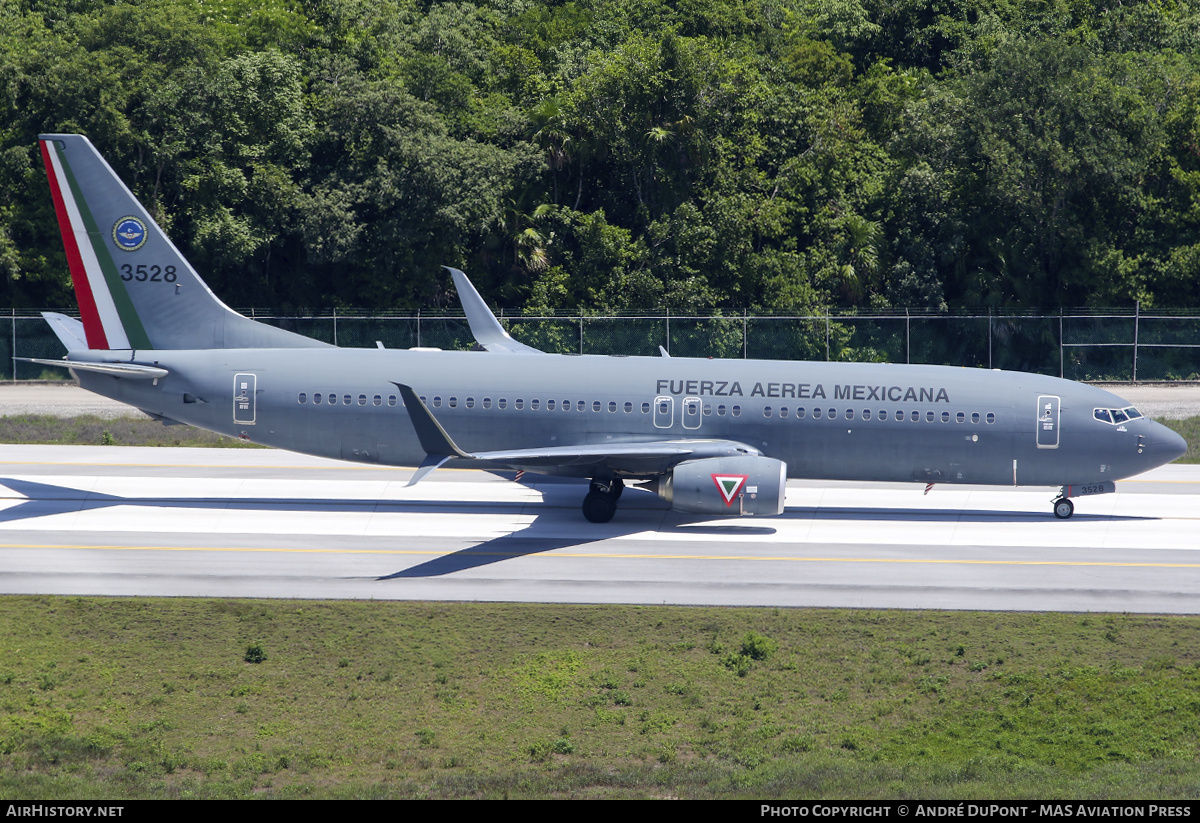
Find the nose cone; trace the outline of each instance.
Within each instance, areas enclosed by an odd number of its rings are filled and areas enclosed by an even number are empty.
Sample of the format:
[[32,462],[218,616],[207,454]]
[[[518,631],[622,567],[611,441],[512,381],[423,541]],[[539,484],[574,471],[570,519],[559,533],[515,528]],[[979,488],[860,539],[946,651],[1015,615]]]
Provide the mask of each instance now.
[[1147,455],[1152,461],[1155,466],[1167,464],[1181,457],[1187,452],[1188,444],[1180,435],[1160,423],[1155,423],[1147,439]]

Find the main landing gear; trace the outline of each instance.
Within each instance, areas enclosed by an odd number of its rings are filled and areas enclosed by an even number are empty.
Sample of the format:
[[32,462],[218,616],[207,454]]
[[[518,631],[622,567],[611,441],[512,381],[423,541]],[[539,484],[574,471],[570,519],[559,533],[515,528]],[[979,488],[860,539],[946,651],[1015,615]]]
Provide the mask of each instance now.
[[583,500],[582,508],[585,518],[592,523],[605,523],[610,521],[615,514],[618,501],[624,489],[623,481],[619,478],[608,480],[593,479],[588,493]]
[[1059,519],[1069,519],[1074,514],[1074,507],[1073,502],[1068,498],[1062,497],[1054,501],[1053,508],[1055,517]]

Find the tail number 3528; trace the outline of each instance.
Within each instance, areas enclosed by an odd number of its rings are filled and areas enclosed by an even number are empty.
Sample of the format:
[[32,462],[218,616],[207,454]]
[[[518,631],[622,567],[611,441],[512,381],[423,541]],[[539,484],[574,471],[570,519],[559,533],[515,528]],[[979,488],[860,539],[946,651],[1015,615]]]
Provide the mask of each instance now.
[[171,283],[177,280],[176,266],[168,265],[163,268],[157,265],[151,265],[139,264],[135,266],[127,263],[120,266],[122,281],[155,282],[164,282]]

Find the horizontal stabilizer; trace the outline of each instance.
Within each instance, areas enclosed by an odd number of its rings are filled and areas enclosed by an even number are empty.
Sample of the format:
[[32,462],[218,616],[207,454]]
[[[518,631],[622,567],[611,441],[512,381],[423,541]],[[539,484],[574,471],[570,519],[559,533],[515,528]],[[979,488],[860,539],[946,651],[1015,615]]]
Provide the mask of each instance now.
[[119,377],[139,379],[154,379],[164,377],[169,374],[168,370],[160,367],[128,363],[77,361],[65,359],[56,360],[50,359],[26,358],[14,358],[20,361],[98,373]]
[[68,352],[88,349],[85,328],[81,321],[59,313],[51,312],[43,312],[42,316],[48,322],[55,334]]

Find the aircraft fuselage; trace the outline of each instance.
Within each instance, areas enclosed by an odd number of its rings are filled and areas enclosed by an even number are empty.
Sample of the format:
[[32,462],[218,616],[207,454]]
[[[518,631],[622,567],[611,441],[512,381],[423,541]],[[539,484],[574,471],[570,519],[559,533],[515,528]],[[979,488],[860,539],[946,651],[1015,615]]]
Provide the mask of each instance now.
[[[788,478],[1048,486],[1112,482],[1159,465],[1180,440],[1163,426],[1141,417],[1118,424],[1095,418],[1095,409],[1121,409],[1130,405],[1105,389],[1034,374],[936,366],[881,364],[558,355],[500,357],[483,353],[330,348],[305,350],[237,349],[133,352],[132,362],[166,367],[170,374],[157,380],[129,380],[80,371],[77,376],[85,388],[173,420],[267,445],[332,458],[390,465],[417,465],[425,457],[395,383],[410,385],[457,444],[468,452],[707,438],[740,442],[786,463]],[[579,465],[578,477],[596,476],[595,464]],[[112,359],[119,353],[94,351],[87,358]]]

